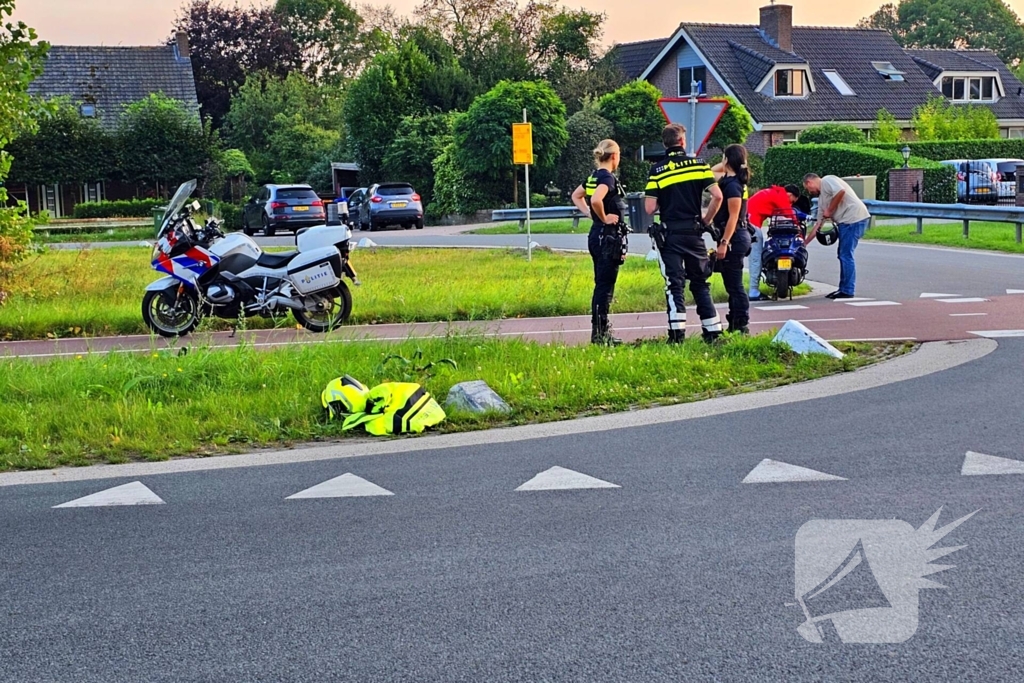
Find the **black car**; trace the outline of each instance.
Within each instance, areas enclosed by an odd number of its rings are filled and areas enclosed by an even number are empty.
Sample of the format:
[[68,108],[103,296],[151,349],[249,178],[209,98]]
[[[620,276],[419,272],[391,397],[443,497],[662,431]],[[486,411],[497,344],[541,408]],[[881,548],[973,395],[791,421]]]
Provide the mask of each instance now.
[[257,230],[261,230],[265,236],[273,236],[277,230],[297,231],[302,228],[325,224],[326,218],[324,203],[309,185],[265,185],[243,206],[242,221],[244,234],[252,236]]

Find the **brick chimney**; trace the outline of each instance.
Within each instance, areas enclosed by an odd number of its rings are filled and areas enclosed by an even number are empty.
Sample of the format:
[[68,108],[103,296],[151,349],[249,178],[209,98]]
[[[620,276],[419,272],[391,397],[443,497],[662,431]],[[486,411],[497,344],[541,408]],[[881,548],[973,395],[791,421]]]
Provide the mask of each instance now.
[[184,59],[190,59],[190,47],[188,37],[185,32],[180,31],[175,34],[175,42],[179,58]]
[[783,50],[787,52],[793,52],[792,37],[792,28],[793,24],[792,17],[793,10],[791,5],[779,5],[771,4],[760,8],[760,29]]

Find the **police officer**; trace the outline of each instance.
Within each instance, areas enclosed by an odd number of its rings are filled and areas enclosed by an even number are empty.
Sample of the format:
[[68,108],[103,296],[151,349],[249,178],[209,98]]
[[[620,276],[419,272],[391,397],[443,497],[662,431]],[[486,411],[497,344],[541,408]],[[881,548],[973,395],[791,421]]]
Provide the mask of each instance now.
[[627,249],[626,237],[624,193],[614,174],[618,167],[620,159],[620,149],[615,141],[607,139],[600,142],[593,152],[596,169],[581,186],[577,187],[572,196],[573,202],[581,212],[592,217],[593,221],[588,238],[588,246],[594,265],[594,290],[591,303],[592,321],[592,344],[615,344],[621,341],[611,335],[609,313],[619,268],[624,261]]
[[722,176],[717,183],[723,197],[723,204],[714,217],[714,225],[721,236],[717,246],[716,256],[729,299],[729,313],[727,317],[730,332],[747,333],[749,320],[749,301],[747,291],[743,284],[743,261],[751,250],[751,232],[747,220],[747,207],[749,174],[746,149],[742,145],[734,144],[726,147],[723,155]]
[[[711,297],[708,282],[710,263],[702,234],[722,204],[722,194],[709,167],[703,160],[686,155],[684,150],[686,129],[680,124],[670,124],[663,129],[662,140],[667,152],[666,159],[652,168],[646,189],[646,210],[650,215],[660,209],[661,224],[652,228],[652,237],[659,256],[662,273],[666,281],[666,296],[668,308],[669,343],[683,342],[685,324],[684,285],[688,277],[701,322],[704,341],[712,342],[721,335],[722,325]],[[711,201],[705,216],[701,212],[703,192],[710,188]]]

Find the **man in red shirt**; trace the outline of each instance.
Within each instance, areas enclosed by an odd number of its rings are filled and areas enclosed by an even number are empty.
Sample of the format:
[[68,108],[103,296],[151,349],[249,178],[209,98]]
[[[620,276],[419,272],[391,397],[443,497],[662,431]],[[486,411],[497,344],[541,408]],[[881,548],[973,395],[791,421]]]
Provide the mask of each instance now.
[[749,223],[756,233],[752,242],[749,258],[749,301],[757,301],[765,299],[760,293],[759,284],[764,237],[763,224],[774,215],[779,214],[795,220],[798,218],[798,213],[793,207],[800,197],[800,189],[795,185],[786,185],[785,187],[773,186],[759,191],[749,197],[747,204]]

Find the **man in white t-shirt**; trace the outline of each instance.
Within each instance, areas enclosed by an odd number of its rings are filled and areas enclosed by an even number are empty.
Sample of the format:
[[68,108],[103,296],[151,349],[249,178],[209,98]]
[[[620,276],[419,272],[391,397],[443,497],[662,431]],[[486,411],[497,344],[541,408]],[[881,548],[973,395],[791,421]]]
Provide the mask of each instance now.
[[836,224],[838,229],[838,256],[840,263],[840,280],[838,290],[826,296],[832,299],[847,299],[855,297],[856,273],[854,253],[869,224],[871,216],[866,206],[847,183],[839,177],[832,175],[821,177],[812,173],[806,175],[803,180],[804,186],[811,196],[819,197],[816,222],[804,241],[807,245],[815,238],[825,219],[831,218]]

